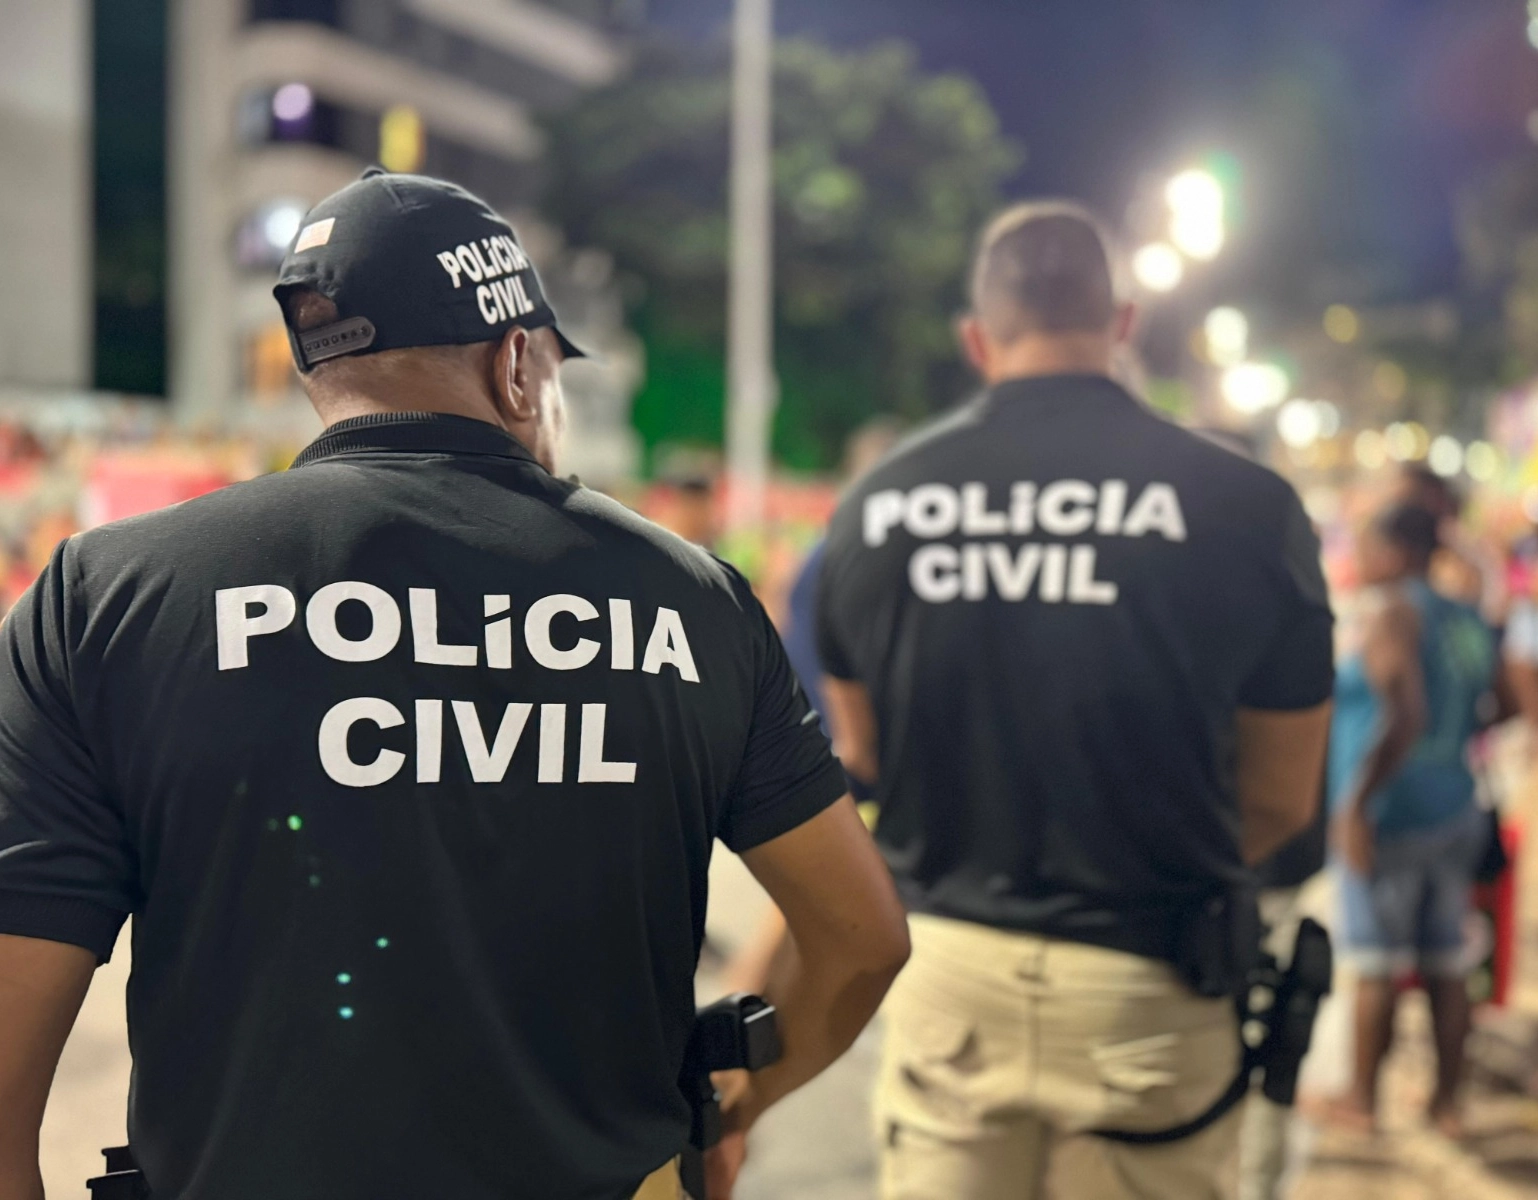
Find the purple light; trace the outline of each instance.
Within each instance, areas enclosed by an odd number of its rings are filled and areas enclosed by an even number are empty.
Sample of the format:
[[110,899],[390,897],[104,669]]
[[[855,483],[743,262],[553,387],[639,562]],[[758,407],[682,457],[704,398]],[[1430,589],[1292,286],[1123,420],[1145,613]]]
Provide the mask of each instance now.
[[272,111],[275,118],[284,122],[298,122],[310,115],[314,102],[314,97],[310,87],[301,83],[290,83],[278,88],[272,97]]

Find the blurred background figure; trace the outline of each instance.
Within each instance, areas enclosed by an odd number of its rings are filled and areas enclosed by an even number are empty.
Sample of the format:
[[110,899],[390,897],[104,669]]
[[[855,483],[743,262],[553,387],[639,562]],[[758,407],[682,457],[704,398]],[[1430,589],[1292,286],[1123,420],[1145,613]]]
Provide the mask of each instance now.
[[1342,662],[1337,685],[1330,779],[1340,861],[1341,938],[1357,972],[1355,1069],[1351,1089],[1336,1111],[1340,1119],[1369,1130],[1377,1118],[1379,1073],[1392,1042],[1399,988],[1412,972],[1419,974],[1431,999],[1438,1073],[1426,1113],[1440,1132],[1456,1138],[1462,1130],[1458,1099],[1469,1023],[1468,962],[1465,932],[1475,874],[1490,834],[1490,823],[1475,803],[1475,785],[1467,760],[1469,743],[1480,726],[1480,700],[1499,687],[1495,639],[1474,608],[1435,592],[1428,579],[1449,512],[1402,500],[1378,514],[1359,536],[1359,579],[1374,592],[1360,647]]

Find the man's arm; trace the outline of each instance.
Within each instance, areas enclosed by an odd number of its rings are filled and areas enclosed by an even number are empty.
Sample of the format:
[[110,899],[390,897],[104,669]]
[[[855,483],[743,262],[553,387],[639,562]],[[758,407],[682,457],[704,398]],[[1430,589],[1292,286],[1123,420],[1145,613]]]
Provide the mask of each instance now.
[[744,853],[743,860],[783,914],[788,933],[769,975],[764,996],[777,1007],[784,1055],[779,1063],[752,1076],[748,1090],[727,1116],[728,1129],[745,1130],[770,1106],[811,1079],[840,1057],[870,1020],[909,955],[907,922],[889,872],[848,796],[798,828]]
[[835,752],[847,773],[861,783],[870,786],[877,781],[879,773],[879,743],[875,710],[868,691],[861,682],[824,675],[823,682],[825,713]]
[[1252,865],[1264,861],[1310,825],[1319,803],[1332,705],[1328,702],[1301,711],[1275,711],[1240,708],[1236,718],[1238,800],[1241,818],[1241,847],[1246,861]]
[[0,934],[0,1196],[7,1200],[41,1200],[44,1195],[38,1161],[38,1140],[44,1109],[59,1058],[90,983],[97,961],[92,951],[68,944]]
[[1369,799],[1399,772],[1425,728],[1427,717],[1424,683],[1419,656],[1419,618],[1412,606],[1400,599],[1386,606],[1371,622],[1363,648],[1363,662],[1369,683],[1380,704],[1379,726],[1338,818],[1337,835],[1349,865],[1364,874],[1372,870],[1373,836],[1368,814]]

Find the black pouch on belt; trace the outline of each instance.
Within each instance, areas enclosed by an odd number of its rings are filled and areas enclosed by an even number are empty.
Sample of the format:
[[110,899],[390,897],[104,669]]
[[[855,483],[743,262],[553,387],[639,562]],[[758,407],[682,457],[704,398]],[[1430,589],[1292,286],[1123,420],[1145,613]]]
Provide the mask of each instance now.
[[1240,993],[1259,958],[1262,932],[1256,892],[1253,887],[1236,885],[1224,892],[1210,895],[1194,903],[1181,917],[1174,946],[1174,965],[1184,981],[1199,995],[1210,998],[1231,997]]

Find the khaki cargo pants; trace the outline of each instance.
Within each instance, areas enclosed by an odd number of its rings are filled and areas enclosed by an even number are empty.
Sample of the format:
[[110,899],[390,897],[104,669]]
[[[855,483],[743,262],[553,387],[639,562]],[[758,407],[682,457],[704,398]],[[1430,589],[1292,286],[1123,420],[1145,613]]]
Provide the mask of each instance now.
[[1129,1146],[1084,1134],[1094,1127],[1150,1131],[1176,1126],[1199,1115],[1228,1087],[1238,1067],[1239,1045],[1233,1003],[1194,996],[1166,964],[1124,953],[933,917],[912,917],[913,956],[886,1003],[887,1036],[875,1107],[881,1162],[881,1200],[1211,1200],[1229,1200],[1237,1186],[1238,1111],[1191,1139],[1155,1147]]
[[634,1200],[683,1200],[684,1195],[677,1163],[673,1162],[661,1168],[647,1179],[635,1195]]

